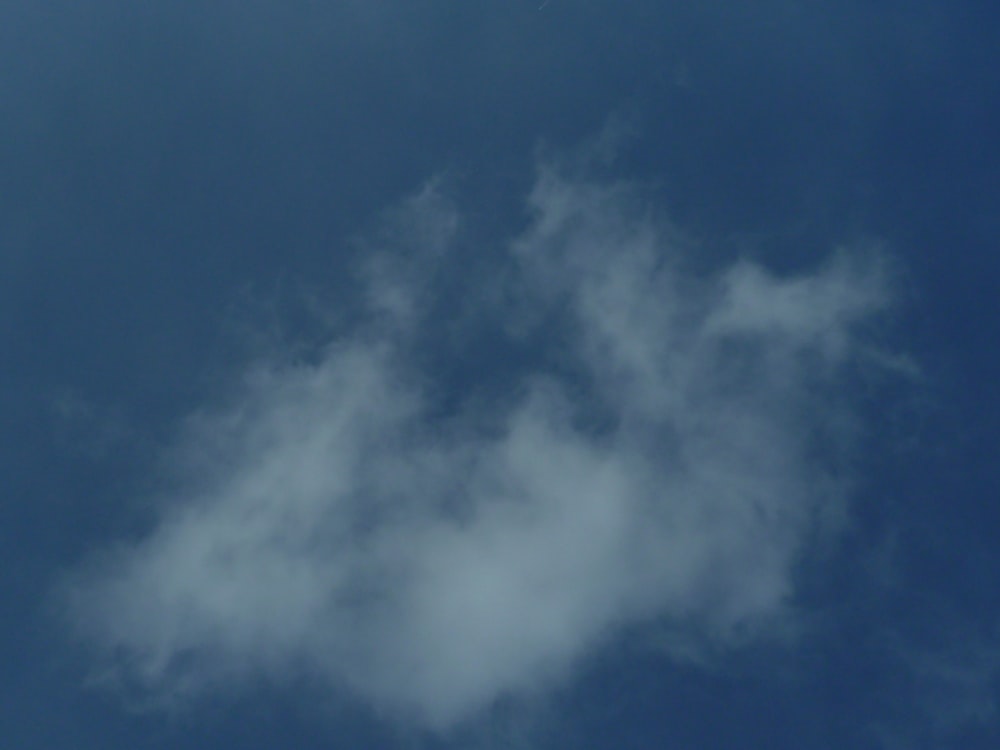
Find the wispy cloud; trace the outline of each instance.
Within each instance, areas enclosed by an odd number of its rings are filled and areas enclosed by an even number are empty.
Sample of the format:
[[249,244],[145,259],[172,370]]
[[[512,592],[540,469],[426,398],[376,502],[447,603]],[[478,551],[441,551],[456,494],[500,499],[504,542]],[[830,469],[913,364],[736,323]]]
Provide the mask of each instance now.
[[881,702],[884,706],[883,714],[871,723],[870,732],[886,749],[970,746],[970,737],[996,723],[1000,682],[1000,641],[995,624],[976,622],[985,618],[957,613],[951,605],[935,597],[928,597],[921,605],[933,610],[929,631],[921,635],[889,633],[884,647],[891,664],[882,676]]
[[90,561],[65,588],[74,626],[106,652],[114,673],[160,695],[184,695],[215,686],[231,687],[264,673],[305,675],[365,699],[377,710],[443,731],[477,716],[503,697],[530,694],[569,678],[575,664],[626,626],[665,624],[680,644],[734,645],[778,626],[793,600],[796,560],[841,502],[822,446],[835,443],[845,373],[856,356],[865,325],[888,301],[880,267],[843,253],[810,274],[782,279],[747,261],[701,277],[685,270],[684,244],[633,186],[596,183],[544,166],[529,198],[531,220],[497,263],[495,284],[464,290],[463,315],[501,316],[506,325],[484,327],[514,359],[492,363],[507,384],[484,398],[476,382],[450,382],[444,394],[435,365],[445,351],[459,365],[465,353],[450,342],[439,279],[456,277],[466,256],[452,249],[463,225],[457,209],[432,185],[386,217],[384,230],[373,234],[362,277],[369,291],[368,314],[351,332],[335,337],[309,362],[259,361],[223,403],[190,416],[171,456],[176,480],[160,500],[158,521],[148,534]]

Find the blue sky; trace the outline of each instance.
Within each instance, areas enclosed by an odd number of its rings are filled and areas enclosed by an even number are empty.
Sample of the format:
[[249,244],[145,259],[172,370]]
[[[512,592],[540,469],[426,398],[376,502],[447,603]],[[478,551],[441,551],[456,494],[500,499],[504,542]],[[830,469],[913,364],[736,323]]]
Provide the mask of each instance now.
[[994,748],[1000,735],[1000,631],[997,482],[1000,198],[998,15],[989,2],[699,2],[344,0],[337,2],[61,2],[7,2],[0,11],[0,556],[0,734],[9,748],[519,748]]

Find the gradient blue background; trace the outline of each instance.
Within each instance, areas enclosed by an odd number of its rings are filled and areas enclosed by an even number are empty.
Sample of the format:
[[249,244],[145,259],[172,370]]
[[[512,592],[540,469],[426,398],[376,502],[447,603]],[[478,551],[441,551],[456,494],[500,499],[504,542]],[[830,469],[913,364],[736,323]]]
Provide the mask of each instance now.
[[[475,746],[483,737],[405,738],[346,703],[331,716],[295,686],[273,686],[178,717],[144,713],[84,684],[86,661],[52,613],[48,591],[61,574],[89,550],[136,530],[143,516],[129,501],[148,486],[152,459],[178,417],[212,394],[245,343],[261,297],[297,335],[309,336],[309,316],[294,302],[302,285],[334,291],[346,287],[354,237],[383,209],[436,173],[452,174],[485,227],[516,228],[538,150],[572,148],[617,116],[633,128],[612,173],[654,183],[676,223],[723,254],[749,253],[780,269],[809,266],[838,244],[878,240],[900,261],[906,284],[890,339],[922,368],[921,379],[870,394],[853,528],[833,565],[805,576],[802,596],[816,616],[816,633],[794,652],[750,649],[718,671],[648,664],[639,654],[610,653],[551,701],[536,746],[595,748],[994,748],[1000,738],[995,702],[1000,675],[1000,484],[995,466],[1000,435],[1000,252],[1000,7],[980,1],[636,2],[552,0],[543,8],[522,0],[358,2],[11,2],[0,8],[0,666],[0,743],[11,748],[412,747]],[[948,668],[915,670],[912,654],[932,655]],[[519,730],[500,716],[488,731],[495,741]]]

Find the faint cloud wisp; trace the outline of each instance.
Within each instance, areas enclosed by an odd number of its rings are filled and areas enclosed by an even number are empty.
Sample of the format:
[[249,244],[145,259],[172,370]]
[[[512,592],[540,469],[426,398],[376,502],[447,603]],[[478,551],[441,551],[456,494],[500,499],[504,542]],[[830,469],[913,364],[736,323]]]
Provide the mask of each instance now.
[[525,348],[517,365],[496,362],[509,385],[494,402],[476,398],[476,383],[464,383],[447,411],[436,407],[435,373],[421,356],[421,341],[447,349],[436,286],[439,270],[459,261],[449,250],[463,223],[456,208],[432,186],[391,214],[361,275],[368,287],[369,313],[351,332],[336,337],[310,362],[259,361],[226,401],[188,418],[173,451],[177,487],[162,498],[160,520],[148,535],[91,560],[65,586],[67,605],[75,627],[105,652],[115,673],[163,696],[241,684],[259,674],[305,674],[368,701],[376,710],[443,732],[477,717],[505,696],[529,695],[570,678],[574,666],[626,626],[666,623],[680,644],[734,645],[778,627],[794,598],[794,569],[806,543],[837,515],[836,466],[816,448],[839,440],[830,412],[844,407],[844,377],[863,345],[865,324],[889,302],[881,266],[842,254],[811,274],[782,279],[747,261],[704,277],[685,271],[682,247],[636,188],[590,182],[543,166],[528,202],[532,218],[498,263],[496,287],[465,291],[464,309],[504,318],[505,348]]

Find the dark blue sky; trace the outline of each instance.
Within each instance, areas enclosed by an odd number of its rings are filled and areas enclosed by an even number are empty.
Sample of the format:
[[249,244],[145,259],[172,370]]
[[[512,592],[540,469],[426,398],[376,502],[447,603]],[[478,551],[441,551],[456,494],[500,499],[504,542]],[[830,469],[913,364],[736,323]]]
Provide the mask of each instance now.
[[989,2],[661,2],[388,0],[32,3],[13,1],[0,8],[0,602],[0,736],[10,748],[194,747],[579,748],[994,748],[999,737],[1000,621],[996,448],[1000,441],[1000,253],[1000,66],[1000,13]]

